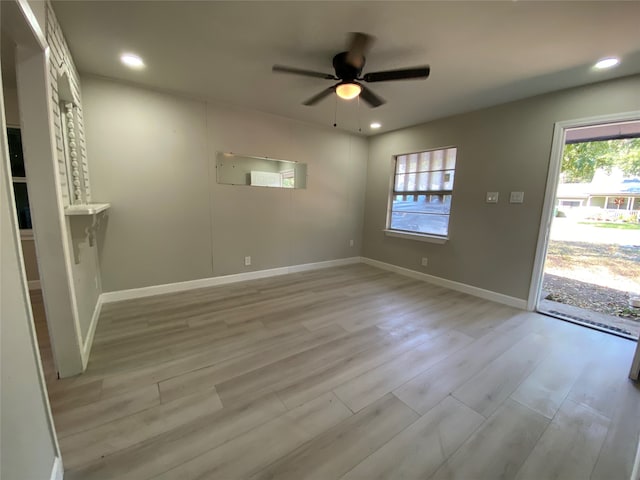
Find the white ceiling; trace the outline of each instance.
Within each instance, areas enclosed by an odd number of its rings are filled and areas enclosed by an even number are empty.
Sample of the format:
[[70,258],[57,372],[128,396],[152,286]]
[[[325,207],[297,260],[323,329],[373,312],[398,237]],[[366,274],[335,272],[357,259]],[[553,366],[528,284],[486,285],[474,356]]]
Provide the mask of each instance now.
[[[333,125],[336,107],[338,127],[357,132],[360,123],[364,134],[372,133],[367,126],[373,121],[382,122],[382,132],[542,93],[640,72],[640,1],[479,2],[200,2],[182,1],[100,2],[54,1],[54,7],[80,72],[120,79],[142,85],[178,92],[199,98],[217,100],[318,124]],[[378,37],[367,58],[366,72],[429,64],[432,72],[428,80],[369,84],[371,88],[388,102],[375,110],[354,101],[328,99],[310,108],[300,103],[330,85],[331,81],[271,73],[271,66],[276,63],[332,73],[332,55],[344,50],[348,32],[362,31]],[[134,52],[142,56],[147,66],[143,71],[128,70],[117,59],[122,52]],[[597,59],[614,54],[622,58],[621,66],[608,71],[596,71],[591,68]]]

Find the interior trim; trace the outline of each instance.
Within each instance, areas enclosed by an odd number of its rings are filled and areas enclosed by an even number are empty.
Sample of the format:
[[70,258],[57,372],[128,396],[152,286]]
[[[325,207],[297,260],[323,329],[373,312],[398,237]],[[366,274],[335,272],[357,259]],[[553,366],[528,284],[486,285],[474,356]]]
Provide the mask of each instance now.
[[449,238],[445,237],[427,234],[422,234],[403,231],[390,229],[383,229],[385,235],[391,237],[404,238],[404,239],[440,244],[445,244]]
[[86,370],[90,356],[90,354],[98,322],[100,315],[103,302],[103,293],[98,298],[92,316],[90,325],[83,343],[82,353],[83,371]]
[[63,480],[64,473],[63,469],[63,465],[60,457],[56,456],[54,459],[54,462],[52,467],[52,471],[50,476],[50,480]]
[[423,273],[376,260],[370,258],[362,257],[362,262],[379,268],[387,270],[416,279],[447,288],[472,295],[481,298],[510,306],[519,309],[525,310],[527,306],[526,300],[510,296],[462,283]]
[[527,305],[526,300],[510,296],[462,283],[427,274],[365,257],[350,257],[341,259],[269,269],[230,275],[138,288],[101,293],[92,322],[92,327],[95,333],[95,325],[99,316],[99,308],[102,304],[178,292],[239,282],[305,271],[357,263],[363,263],[433,284],[472,295],[477,297],[525,310]]
[[99,303],[108,303],[171,293],[221,285],[244,281],[257,279],[311,270],[358,263],[361,261],[360,257],[349,257],[347,258],[304,264],[261,270],[251,272],[206,278],[182,282],[130,289],[110,292],[106,292],[100,295]]
[[564,148],[566,133],[568,129],[629,121],[634,121],[640,119],[640,111],[631,111],[608,115],[604,115],[579,119],[560,121],[554,124],[551,153],[549,159],[549,165],[544,199],[536,248],[527,303],[527,309],[534,312],[537,308],[539,295],[541,290],[544,271],[544,264],[547,251],[548,241],[556,198],[558,178],[560,174],[562,153]]

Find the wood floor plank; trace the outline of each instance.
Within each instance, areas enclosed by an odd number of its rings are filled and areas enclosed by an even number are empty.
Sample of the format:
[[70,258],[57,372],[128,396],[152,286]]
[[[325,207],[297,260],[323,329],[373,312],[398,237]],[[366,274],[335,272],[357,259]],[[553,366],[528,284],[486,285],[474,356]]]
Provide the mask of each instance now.
[[460,448],[457,452],[441,466],[431,478],[435,480],[452,479],[466,480],[473,479],[513,479],[522,465],[529,456],[548,425],[548,419],[537,413],[511,400],[507,400]]
[[292,408],[305,402],[316,396],[331,390],[348,380],[385,363],[410,350],[432,339],[430,334],[422,332],[408,334],[404,333],[397,336],[389,336],[384,342],[379,342],[364,350],[347,355],[337,361],[329,363],[306,373],[302,379],[288,380],[279,384],[279,388],[275,391],[288,408]]
[[321,480],[338,478],[379,448],[418,418],[417,414],[411,410],[394,396],[390,394],[303,445],[253,476],[252,480],[277,478],[282,480],[289,479],[299,480],[303,478],[309,480],[316,479]]
[[399,387],[433,365],[470,343],[472,339],[464,334],[457,332],[450,332],[431,339],[411,350],[336,387],[334,391],[339,398],[354,412],[358,411]]
[[286,409],[280,400],[273,394],[236,407],[226,408],[189,422],[144,442],[139,443],[130,448],[122,450],[76,469],[70,469],[65,472],[65,480],[144,480],[153,478],[225,443],[285,413]]
[[635,446],[638,442],[638,433],[640,429],[640,403],[639,399],[640,385],[627,380],[622,387],[619,396],[610,400],[616,404],[615,412],[610,423],[606,438],[591,476],[591,480],[606,480],[621,479],[626,480],[630,478],[632,472]]
[[489,302],[492,306],[479,313],[474,311],[472,315],[464,316],[463,321],[456,325],[457,330],[475,338],[480,338],[488,333],[501,323],[518,314],[520,310],[510,307]]
[[514,391],[531,372],[542,359],[546,352],[547,337],[537,334],[531,334],[519,341],[477,373],[474,377],[455,390],[452,395],[485,417],[489,417]]
[[286,342],[279,342],[271,348],[261,350],[220,362],[179,375],[159,382],[160,393],[162,401],[169,401],[202,389],[210,388],[214,385],[222,383],[289,357],[312,349],[345,336],[346,332],[340,327],[333,325],[311,332],[306,332],[302,335]]
[[244,478],[264,468],[274,461],[341,421],[351,416],[351,412],[332,394],[327,394],[278,417],[261,426],[191,460],[157,477],[158,480],[179,479],[209,479],[216,478],[227,479]]
[[595,464],[606,435],[609,423],[608,419],[587,407],[568,400],[563,404],[516,476],[516,480],[538,480],[542,478],[556,478],[566,480],[581,480],[589,477]]
[[76,385],[77,386],[70,385],[66,388],[58,390],[54,389],[49,389],[49,396],[51,407],[54,412],[62,412],[66,410],[74,409],[80,406],[97,401],[101,398],[102,392],[102,380],[98,379],[93,381]]
[[[221,343],[213,342],[207,350],[194,352],[188,350],[180,357],[148,366],[141,366],[135,369],[122,372],[111,373],[103,379],[103,395],[108,396],[118,394],[136,386],[156,383],[203,368],[247,355],[259,355],[266,350],[277,349],[286,344],[299,342],[304,343],[310,336],[309,332],[303,328],[267,335],[255,335],[251,332],[231,341]],[[324,330],[318,333],[316,338],[320,338],[324,334],[334,334],[339,335],[344,332],[334,326],[333,330]]]
[[197,420],[221,409],[222,405],[214,389],[213,389],[168,403],[155,406],[142,411],[78,433],[60,438],[60,445],[65,453],[64,462],[66,468],[76,468],[142,442],[147,441],[157,436],[180,426]]
[[589,406],[609,418],[614,418],[616,403],[611,400],[618,397],[627,382],[622,382],[620,377],[612,374],[612,372],[618,370],[625,360],[630,357],[614,345],[609,348],[600,349],[597,355],[592,356],[570,391],[567,398],[576,402]]
[[[67,480],[103,480],[281,478],[335,480],[446,478],[477,480],[514,477],[561,478],[591,474],[592,479],[628,480],[640,431],[640,389],[626,379],[635,347],[632,342],[537,314],[523,311],[362,264],[353,264],[103,305],[88,370],[80,376],[59,380],[48,373],[46,377]],[[44,318],[34,319],[45,361],[52,362]],[[587,455],[585,465],[568,465],[579,449]],[[33,309],[35,315],[45,315],[42,304]],[[44,372],[56,372],[51,363]]]
[[515,400],[550,419],[553,418],[576,381],[578,376],[584,369],[587,360],[580,350],[571,346],[567,346],[554,351],[536,367],[534,371],[525,379],[510,397]]
[[343,476],[342,480],[424,479],[428,477],[469,438],[472,433],[484,422],[485,418],[457,400],[450,396],[385,444]]
[[310,372],[335,364],[344,358],[377,345],[381,345],[387,338],[379,329],[372,327],[356,334],[350,334],[315,348],[288,357],[279,361],[216,385],[217,390],[224,405],[231,405],[238,399],[247,396],[259,396],[265,393],[274,392],[308,376]]
[[449,356],[402,386],[394,390],[394,394],[417,412],[424,414],[436,405],[452,392],[470,379],[492,361],[511,347],[515,341],[532,330],[531,325],[525,322],[501,334],[494,332],[488,334]]
[[157,385],[150,385],[130,391],[121,395],[101,400],[72,409],[63,411],[55,414],[54,421],[59,437],[63,437],[101,425],[152,407],[160,403],[159,393]]

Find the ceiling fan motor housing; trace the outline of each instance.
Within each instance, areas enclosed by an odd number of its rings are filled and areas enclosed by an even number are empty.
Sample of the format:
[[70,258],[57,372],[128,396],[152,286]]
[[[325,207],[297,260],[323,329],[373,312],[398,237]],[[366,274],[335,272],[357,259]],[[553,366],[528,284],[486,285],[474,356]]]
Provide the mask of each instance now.
[[343,52],[338,54],[333,57],[333,66],[335,70],[337,77],[345,82],[350,82],[356,80],[360,75],[364,66],[365,62],[365,57],[362,57],[361,66],[358,68],[352,65],[347,62],[347,58],[348,52]]

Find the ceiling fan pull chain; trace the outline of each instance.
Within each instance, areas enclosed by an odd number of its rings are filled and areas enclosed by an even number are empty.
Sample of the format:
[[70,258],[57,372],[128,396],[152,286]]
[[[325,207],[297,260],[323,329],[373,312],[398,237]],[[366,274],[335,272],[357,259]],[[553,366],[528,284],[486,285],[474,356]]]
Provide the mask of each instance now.
[[334,114],[334,125],[333,123],[334,128],[337,127],[337,105],[338,101],[337,100],[337,96],[335,96]]
[[357,114],[358,126],[358,130],[361,134],[361,123],[360,104],[360,96],[358,96],[357,99]]

